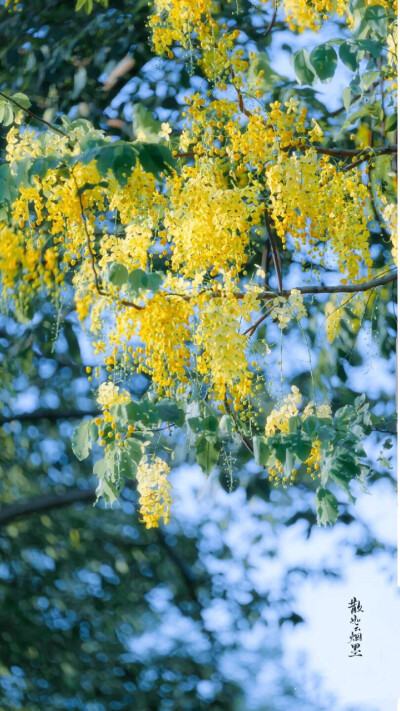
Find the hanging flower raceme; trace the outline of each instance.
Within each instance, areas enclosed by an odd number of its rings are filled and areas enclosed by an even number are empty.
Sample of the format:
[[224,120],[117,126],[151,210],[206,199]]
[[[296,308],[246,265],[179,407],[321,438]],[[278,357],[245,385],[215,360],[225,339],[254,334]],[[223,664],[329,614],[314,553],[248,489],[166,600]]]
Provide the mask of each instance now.
[[174,177],[170,182],[170,207],[165,211],[164,220],[167,240],[172,243],[171,267],[189,278],[201,271],[211,269],[213,274],[217,274],[220,270],[232,268],[235,273],[239,272],[247,260],[251,228],[260,222],[263,207],[259,199],[259,191],[257,187],[249,186],[245,188],[229,187],[223,173],[208,163],[202,165],[201,163],[191,168],[185,168],[180,176]]
[[170,507],[172,503],[171,492],[171,485],[167,478],[170,469],[167,463],[163,459],[156,457],[149,461],[144,456],[139,463],[137,469],[137,486],[139,494],[140,515],[147,528],[151,528],[158,527],[161,518],[165,524],[169,523],[170,513]]
[[[291,420],[299,416],[304,423],[307,418],[314,415],[320,418],[331,418],[332,416],[330,405],[326,403],[317,406],[312,400],[305,407],[301,413],[299,409],[302,399],[301,393],[296,386],[291,386],[291,392],[282,398],[280,406],[272,410],[266,419],[265,433],[267,437],[279,433],[290,435],[291,429]],[[283,464],[275,457],[271,455],[269,463],[269,472],[270,480],[277,485],[281,483],[282,479],[282,473],[287,473],[283,480],[286,484],[293,484],[299,471],[295,468],[291,468],[290,472],[285,472],[285,468]],[[322,442],[315,436],[312,444],[310,453],[304,462],[307,472],[314,478],[320,467],[321,457],[320,447]]]

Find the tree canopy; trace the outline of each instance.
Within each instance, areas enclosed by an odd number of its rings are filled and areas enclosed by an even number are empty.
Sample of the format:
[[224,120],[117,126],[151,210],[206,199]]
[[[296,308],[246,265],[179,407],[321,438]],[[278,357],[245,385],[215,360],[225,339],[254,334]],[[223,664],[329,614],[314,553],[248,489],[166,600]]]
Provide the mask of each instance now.
[[[92,710],[200,708],[243,708],[320,710],[327,700],[304,694],[295,675],[281,667],[281,628],[303,623],[293,595],[300,578],[339,575],[333,564],[319,570],[287,565],[265,590],[257,578],[258,560],[280,560],[279,541],[291,527],[310,540],[319,524],[334,524],[359,557],[379,553],[385,546],[354,513],[355,497],[371,489],[371,506],[378,506],[381,481],[395,489],[389,456],[395,427],[392,389],[396,330],[396,5],[391,0],[223,2],[95,0],[6,2],[0,9],[0,28],[7,41],[0,48],[0,281],[2,312],[0,323],[0,509],[1,687],[5,709],[71,708]],[[272,698],[248,701],[254,662],[245,639],[257,631],[258,652],[275,670]],[[213,500],[191,504],[189,478],[199,487],[194,465],[200,468]],[[214,630],[215,614],[230,622]]]
[[[316,487],[316,509],[319,523],[335,523],[339,506],[332,485],[343,488],[352,501],[351,481],[364,479],[371,471],[361,442],[377,423],[363,394],[342,408],[333,406],[329,390],[318,376],[319,362],[343,329],[355,333],[352,355],[361,323],[387,306],[395,279],[394,133],[395,129],[394,9],[392,3],[337,3],[334,10],[343,20],[342,37],[291,54],[298,87],[271,68],[267,48],[277,17],[277,7],[268,3],[237,7],[181,1],[155,2],[147,22],[153,52],[202,81],[196,93],[184,92],[180,102],[185,110],[170,109],[171,122],[160,122],[138,101],[132,108],[134,140],[115,139],[86,119],[62,116],[53,123],[31,111],[31,100],[23,92],[1,93],[0,119],[9,129],[1,176],[3,189],[0,270],[2,275],[3,303],[21,319],[32,319],[38,299],[48,293],[59,315],[72,296],[80,322],[92,335],[97,367],[88,369],[102,413],[76,427],[72,444],[77,458],[85,460],[94,444],[103,448],[103,456],[94,463],[99,495],[115,502],[127,479],[137,478],[143,521],[150,527],[169,521],[172,499],[168,476],[175,452],[159,434],[182,428],[206,475],[218,465],[232,477],[238,466],[238,450],[244,445],[273,485],[287,487],[303,480]],[[91,115],[87,64],[98,65],[91,47],[80,48],[79,37],[66,47],[53,36],[60,65],[76,51],[76,74],[65,79],[62,91],[84,100],[78,113]],[[292,32],[317,31],[331,18],[331,3],[282,3],[282,21]],[[296,331],[308,353],[310,378],[307,389],[283,387],[286,334]],[[334,81],[339,58],[354,77],[343,92],[343,110],[320,114],[314,83]],[[113,11],[102,1],[103,12],[92,21],[95,42],[105,31],[100,18],[112,17],[115,24],[132,23],[124,8]],[[126,56],[107,74],[106,89],[136,66],[135,53]],[[40,67],[35,42],[27,43],[28,64]],[[141,400],[132,398],[131,382],[139,376],[144,382]],[[286,288],[293,265],[301,267],[294,288]],[[62,109],[65,100],[58,90],[49,113]],[[93,11],[93,2],[78,2],[76,10]],[[49,99],[51,91],[42,80],[38,87]],[[37,128],[27,128],[26,118],[37,119]],[[321,335],[321,313],[325,314],[326,335]],[[328,270],[337,276],[333,284],[324,276]],[[307,335],[304,325],[317,322]],[[268,326],[277,324],[279,336]]]

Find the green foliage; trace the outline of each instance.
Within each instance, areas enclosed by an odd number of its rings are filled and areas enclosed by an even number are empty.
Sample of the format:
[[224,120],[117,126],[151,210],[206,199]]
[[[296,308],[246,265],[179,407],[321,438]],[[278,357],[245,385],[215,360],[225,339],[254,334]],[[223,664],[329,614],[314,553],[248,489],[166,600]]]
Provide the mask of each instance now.
[[334,76],[337,64],[337,56],[334,48],[328,44],[322,44],[313,49],[310,55],[309,60],[319,79],[323,82],[327,82]]
[[196,459],[199,465],[205,474],[208,475],[212,472],[218,461],[220,452],[220,445],[219,441],[215,436],[207,435],[202,435],[196,439]]
[[142,291],[150,291],[154,293],[158,291],[163,279],[162,274],[155,272],[147,273],[141,269],[136,269],[129,274],[127,280],[129,286],[129,290],[135,295],[137,295]]
[[17,102],[22,109],[28,109],[31,104],[29,98],[24,94],[19,92],[10,96],[11,102],[6,96],[0,96],[0,124],[7,126],[11,125],[15,118],[16,113],[21,109],[12,102]]
[[76,0],[76,4],[75,9],[77,12],[83,10],[86,14],[90,14],[93,10],[95,1],[97,3],[106,9],[108,6],[108,0]]
[[349,41],[345,41],[340,44],[339,49],[339,56],[340,58],[347,68],[354,72],[356,71],[359,65],[358,58],[358,48],[356,44]]
[[316,496],[316,509],[317,511],[318,523],[324,526],[328,524],[332,525],[337,521],[338,515],[338,503],[336,497],[328,490],[319,486]]
[[159,136],[161,129],[161,122],[155,119],[150,111],[145,108],[140,102],[134,105],[132,126],[135,137],[136,138],[143,134],[145,136],[146,142],[152,143],[156,143],[161,140]]
[[379,4],[366,7],[360,29],[360,35],[366,27],[381,40],[385,40],[387,33],[387,16],[385,8]]
[[83,420],[75,429],[72,438],[72,448],[76,457],[81,461],[88,457],[92,447],[93,420]]
[[312,86],[315,82],[317,77],[313,67],[310,61],[310,57],[306,49],[301,49],[296,52],[293,56],[293,64],[297,79],[300,85],[308,85]]
[[117,263],[113,263],[110,267],[108,274],[108,281],[115,286],[121,286],[127,282],[128,278],[128,272],[127,268],[123,265]]

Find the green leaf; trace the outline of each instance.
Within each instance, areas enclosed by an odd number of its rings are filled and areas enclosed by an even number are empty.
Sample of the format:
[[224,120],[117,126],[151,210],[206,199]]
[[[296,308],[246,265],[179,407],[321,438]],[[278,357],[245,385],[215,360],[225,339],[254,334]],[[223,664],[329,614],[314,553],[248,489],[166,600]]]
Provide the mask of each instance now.
[[204,418],[199,417],[189,418],[188,423],[192,431],[197,434],[201,432],[208,434],[214,434],[218,431],[219,421],[215,416],[211,415]]
[[147,289],[153,292],[153,293],[157,293],[162,283],[164,278],[162,274],[157,272],[150,272],[152,273],[147,273],[147,281],[148,279]]
[[[125,479],[132,479],[135,477],[137,469],[137,465],[140,460],[142,456],[142,451],[139,460],[135,449],[134,453],[128,443],[128,447],[121,449],[118,461],[118,471],[119,475]],[[135,441],[135,445],[137,444]]]
[[359,48],[351,42],[345,41],[340,45],[339,50],[339,56],[340,58],[347,68],[354,72],[358,69],[358,60],[357,56],[358,54]]
[[95,463],[93,468],[93,472],[99,479],[103,479],[106,473],[107,469],[107,463],[105,459],[104,458],[99,460]]
[[289,432],[291,433],[295,433],[298,431],[302,424],[302,420],[300,416],[298,415],[296,416],[290,417],[288,421],[289,425]]
[[10,125],[13,121],[14,117],[14,113],[12,107],[5,101],[4,101],[0,103],[0,123],[2,123],[6,126]]
[[20,104],[24,109],[28,109],[30,107],[31,103],[29,99],[25,94],[21,93],[17,92],[19,93],[14,94],[11,98]]
[[136,138],[141,133],[143,133],[148,141],[157,143],[160,139],[159,134],[161,130],[161,122],[156,120],[153,116],[151,112],[146,109],[142,104],[135,104],[133,108],[133,113],[132,128]]
[[111,170],[121,186],[125,186],[136,165],[138,158],[138,151],[134,146],[126,142],[116,140],[113,144],[100,148],[97,158],[97,167],[100,173],[103,177],[107,177]]
[[383,448],[387,449],[391,449],[393,446],[393,441],[391,438],[387,438],[384,442],[383,444]]
[[311,53],[309,58],[310,62],[318,77],[323,82],[327,82],[334,76],[337,64],[337,57],[335,49],[327,44],[323,44],[314,48]]
[[102,492],[104,496],[106,503],[112,504],[117,500],[120,492],[114,484],[109,478],[105,477],[101,483],[102,485]]
[[217,463],[218,461],[220,449],[220,444],[217,438],[209,436],[203,435],[196,440],[196,459],[201,468],[206,475],[209,475]]
[[133,424],[143,423],[146,427],[150,427],[156,425],[160,419],[154,404],[146,400],[138,402],[130,402],[124,406],[127,420],[128,423]]
[[165,399],[160,402],[156,404],[156,408],[161,421],[175,424],[180,427],[184,424],[185,420],[185,414],[183,410],[173,401]]
[[345,87],[342,94],[343,102],[347,115],[348,113],[350,108],[351,102],[352,92],[350,87],[348,86],[349,87]]
[[397,127],[397,113],[394,113],[386,118],[385,124],[385,128],[386,132],[389,132],[396,131]]
[[12,173],[11,173],[9,164],[0,165],[0,204],[4,205],[5,202],[12,203],[16,199],[17,195],[17,191]]
[[361,76],[361,83],[362,87],[365,91],[377,80],[379,76],[379,72],[377,71],[369,71],[371,72],[367,72]]
[[302,429],[306,434],[311,436],[312,435],[316,433],[318,426],[318,420],[317,416],[313,415],[309,415],[303,422],[302,425]]
[[219,424],[219,430],[222,436],[231,437],[233,433],[234,429],[234,423],[232,417],[226,414],[221,417]]
[[75,73],[74,78],[74,88],[71,94],[71,98],[76,99],[81,93],[85,87],[87,82],[87,71],[84,66],[80,66]]
[[351,476],[349,476],[342,472],[338,471],[335,467],[330,473],[330,478],[340,487],[346,492],[350,501],[354,504],[356,500],[352,494],[349,486],[349,482],[354,478]]
[[376,40],[368,39],[356,39],[352,41],[362,50],[371,54],[375,58],[379,57],[382,51],[383,47],[382,43]]
[[81,196],[85,191],[90,190],[91,190],[100,186],[103,187],[108,187],[108,183],[105,181],[101,181],[98,183],[86,183],[82,186],[78,188],[77,192],[77,196]]
[[386,11],[384,7],[380,5],[374,5],[367,7],[364,16],[364,22],[369,26],[371,30],[377,34],[380,38],[385,39],[387,35],[387,18]]
[[271,448],[275,456],[281,464],[285,464],[286,460],[286,453],[288,446],[287,440],[287,436],[279,434],[275,434],[268,438],[268,444]]
[[137,149],[140,162],[144,170],[154,174],[157,178],[161,172],[171,173],[171,168],[175,167],[175,161],[169,148],[165,145],[153,143],[146,143],[136,142],[135,146]]
[[75,363],[80,364],[81,362],[81,353],[80,349],[79,340],[71,323],[67,321],[65,321],[63,329],[64,335],[67,341],[69,355]]
[[59,166],[62,160],[62,155],[53,155],[46,157],[41,157],[34,160],[30,162],[30,165],[26,166],[25,171],[26,176],[31,184],[32,183],[32,179],[35,175],[40,178],[44,178],[49,170],[53,170]]
[[297,80],[300,85],[304,85],[304,84],[312,86],[315,82],[317,77],[315,72],[310,62],[310,58],[307,51],[305,49],[301,49],[295,53],[292,57],[293,64]]
[[131,436],[128,440],[128,446],[124,450],[132,461],[138,464],[142,458],[144,453],[144,445],[140,440],[135,438],[135,436]]
[[130,273],[128,277],[128,281],[130,288],[130,290],[136,294],[139,294],[143,290],[147,290],[148,288],[149,281],[147,273],[141,269],[136,269]]
[[263,466],[267,465],[269,458],[271,455],[271,447],[269,446],[267,438],[259,435],[253,437],[253,442],[254,454],[255,460],[257,465]]
[[127,282],[128,278],[128,270],[123,264],[114,263],[109,267],[108,277],[108,281],[115,286],[122,286]]
[[72,448],[75,455],[79,461],[81,461],[87,458],[92,447],[92,443],[90,435],[90,428],[93,422],[91,418],[80,423],[74,430],[72,437]]
[[77,0],[75,8],[76,11],[84,10],[87,14],[91,13],[93,9],[93,0]]
[[327,489],[320,487],[317,491],[315,502],[317,513],[318,524],[325,526],[328,522],[331,526],[335,523],[338,517],[338,502],[335,496]]
[[299,436],[294,440],[293,449],[294,454],[303,462],[308,458],[311,452],[312,444],[311,439],[302,433],[298,433]]
[[223,469],[219,474],[219,481],[222,487],[226,492],[230,494],[237,490],[240,485],[240,479],[236,474],[229,470]]

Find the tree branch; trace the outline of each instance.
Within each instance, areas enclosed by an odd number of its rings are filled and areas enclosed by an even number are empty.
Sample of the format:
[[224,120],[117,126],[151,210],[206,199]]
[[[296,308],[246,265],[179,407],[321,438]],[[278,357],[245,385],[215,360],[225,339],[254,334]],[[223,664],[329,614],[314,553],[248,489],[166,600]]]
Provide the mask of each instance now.
[[[397,270],[383,276],[367,282],[356,284],[344,284],[328,286],[317,286],[303,287],[296,289],[303,294],[315,294],[348,293],[354,293],[362,291],[367,291],[374,288],[393,282],[397,280]],[[281,293],[285,296],[289,296],[292,290],[285,290]],[[263,295],[259,298],[270,298],[270,294],[266,295]]]
[[272,258],[277,278],[279,293],[282,294],[283,292],[282,276],[281,265],[281,260],[279,252],[277,245],[270,222],[267,208],[265,205],[264,212],[264,220],[266,228],[267,234],[271,249]]
[[99,410],[84,411],[76,409],[65,411],[60,411],[52,409],[40,409],[29,413],[29,412],[4,416],[0,416],[0,426],[14,421],[25,422],[23,421],[32,422],[43,419],[51,420],[66,419],[75,419],[82,418],[86,416],[90,416],[94,417],[103,413]]
[[0,95],[5,99],[17,107],[32,118],[37,121],[45,125],[53,131],[62,136],[70,139],[69,135],[60,129],[59,129],[30,110],[22,106],[19,102],[0,91]]
[[277,0],[274,0],[274,9],[272,17],[270,22],[265,32],[264,37],[265,38],[270,34],[272,30],[276,20],[277,14]]
[[87,489],[81,489],[76,487],[67,491],[63,494],[48,494],[40,496],[24,501],[11,504],[4,507],[0,510],[0,526],[7,525],[16,519],[32,514],[39,513],[57,508],[61,508],[79,502],[94,502],[96,498],[96,487],[91,487]]
[[373,157],[378,155],[393,154],[397,154],[397,145],[389,146],[381,146],[376,148],[368,147],[361,149],[328,148],[320,146],[303,144],[298,146],[291,146],[287,149],[293,148],[300,150],[314,149],[316,153],[336,157],[360,157],[365,154],[365,160],[368,156]]

